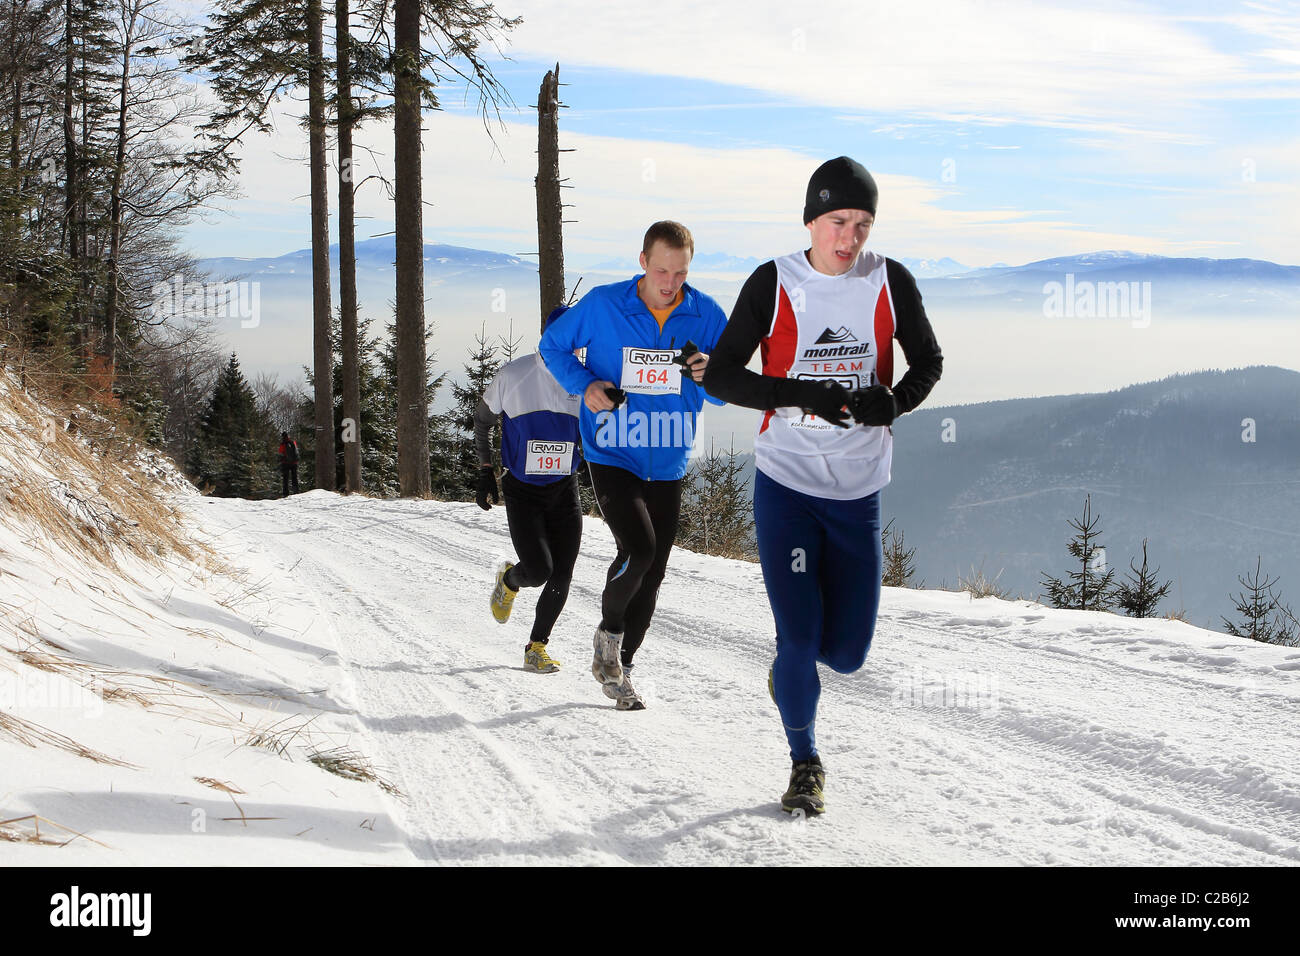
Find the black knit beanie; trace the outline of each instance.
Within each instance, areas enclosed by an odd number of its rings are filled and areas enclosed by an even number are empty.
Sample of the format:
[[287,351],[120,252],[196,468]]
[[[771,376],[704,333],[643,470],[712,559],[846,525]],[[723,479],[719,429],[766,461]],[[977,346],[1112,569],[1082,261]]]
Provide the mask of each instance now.
[[869,172],[860,164],[845,155],[821,164],[812,176],[807,188],[803,222],[807,224],[826,212],[842,209],[858,209],[868,211],[875,217],[878,194],[876,183]]

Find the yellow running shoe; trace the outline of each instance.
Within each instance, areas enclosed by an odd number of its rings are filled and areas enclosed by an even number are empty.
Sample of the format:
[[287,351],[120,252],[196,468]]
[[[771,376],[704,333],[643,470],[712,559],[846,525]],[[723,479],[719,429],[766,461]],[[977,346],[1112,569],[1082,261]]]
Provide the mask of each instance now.
[[518,592],[506,585],[504,579],[506,574],[514,564],[508,562],[504,562],[497,573],[495,586],[490,599],[490,605],[491,611],[496,621],[503,624],[507,622],[510,616],[514,599]]
[[548,655],[546,644],[539,642],[531,642],[525,650],[524,669],[540,673],[546,673],[557,672],[560,668],[560,664]]
[[806,761],[793,763],[789,786],[786,792],[782,795],[781,808],[786,812],[809,817],[822,814],[825,810],[825,804],[823,791],[825,783],[825,772],[818,755],[814,755]]

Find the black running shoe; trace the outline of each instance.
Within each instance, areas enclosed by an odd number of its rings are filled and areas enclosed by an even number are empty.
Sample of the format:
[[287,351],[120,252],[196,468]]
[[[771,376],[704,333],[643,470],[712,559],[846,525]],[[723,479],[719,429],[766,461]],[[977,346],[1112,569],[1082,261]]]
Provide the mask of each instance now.
[[814,755],[808,760],[793,763],[789,787],[782,797],[781,807],[784,811],[792,813],[799,811],[806,816],[821,814],[825,809],[823,790],[825,779],[825,772],[818,756]]

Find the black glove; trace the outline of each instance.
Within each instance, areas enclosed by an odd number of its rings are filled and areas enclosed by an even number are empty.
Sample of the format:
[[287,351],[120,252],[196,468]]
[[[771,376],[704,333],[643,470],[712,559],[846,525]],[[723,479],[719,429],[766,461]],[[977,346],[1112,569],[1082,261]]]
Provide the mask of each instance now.
[[672,360],[675,364],[679,364],[683,369],[687,369],[689,360],[700,351],[697,345],[693,341],[688,340],[681,350],[679,355],[675,356]]
[[613,403],[616,408],[623,404],[627,397],[627,393],[622,389],[615,387],[608,387],[604,389],[606,394]]
[[849,406],[855,421],[859,424],[873,426],[889,426],[898,416],[897,400],[889,388],[881,383],[864,389],[857,389],[851,394]]
[[781,404],[801,407],[805,413],[812,414],[842,428],[848,428],[849,413],[844,409],[850,399],[850,395],[843,385],[834,380],[790,379],[785,382],[784,394]]
[[482,466],[479,471],[476,500],[479,507],[485,510],[491,510],[488,502],[489,496],[493,503],[499,504],[500,500],[495,472],[493,466]]

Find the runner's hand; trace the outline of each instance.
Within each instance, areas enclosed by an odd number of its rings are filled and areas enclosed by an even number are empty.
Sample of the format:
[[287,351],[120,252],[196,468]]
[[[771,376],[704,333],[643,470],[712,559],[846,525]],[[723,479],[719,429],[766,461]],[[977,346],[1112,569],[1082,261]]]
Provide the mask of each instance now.
[[896,398],[888,387],[882,384],[877,384],[864,389],[855,390],[851,395],[850,406],[854,420],[859,424],[874,426],[890,426],[898,414]]
[[614,388],[614,383],[607,381],[593,381],[586,389],[584,395],[584,402],[589,411],[596,413],[613,410],[616,406],[606,393],[605,388]]
[[709,361],[709,354],[697,351],[686,361],[685,366],[690,372],[692,378],[696,383],[700,383],[704,380],[705,370]]
[[844,408],[850,402],[850,394],[841,383],[833,380],[791,379],[785,382],[785,404],[802,408],[806,413],[810,413],[841,428],[848,428],[849,412]]

